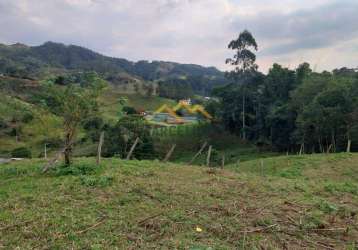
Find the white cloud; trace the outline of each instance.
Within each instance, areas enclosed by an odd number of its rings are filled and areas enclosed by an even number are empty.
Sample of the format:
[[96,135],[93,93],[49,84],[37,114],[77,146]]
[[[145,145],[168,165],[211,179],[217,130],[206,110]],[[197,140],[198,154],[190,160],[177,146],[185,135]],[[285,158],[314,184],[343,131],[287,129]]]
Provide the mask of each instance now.
[[[356,42],[358,32],[355,26],[357,20],[358,4],[353,0],[318,0],[314,1],[302,0],[172,0],[48,0],[0,0],[0,25],[7,28],[0,29],[0,42],[19,42],[37,45],[49,40],[80,45],[111,56],[122,57],[132,60],[166,60],[216,66],[223,69],[225,59],[232,53],[225,48],[229,41],[237,36],[242,29],[249,28],[257,38],[261,50],[258,56],[260,67],[265,71],[274,61],[288,66],[297,64],[303,61],[320,64],[319,69],[331,69],[335,67],[348,66],[355,67],[358,63],[355,59],[358,54]],[[343,38],[352,42],[344,43]],[[344,49],[338,49],[344,44]]]

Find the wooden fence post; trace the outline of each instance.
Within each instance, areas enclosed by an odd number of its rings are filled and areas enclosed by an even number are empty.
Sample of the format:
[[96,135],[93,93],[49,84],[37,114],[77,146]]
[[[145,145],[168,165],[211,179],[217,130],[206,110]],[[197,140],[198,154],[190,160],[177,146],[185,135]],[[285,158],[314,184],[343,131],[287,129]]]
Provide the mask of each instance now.
[[207,159],[206,163],[207,167],[210,167],[210,160],[212,148],[212,146],[210,145],[208,150]]
[[128,154],[126,158],[126,160],[130,160],[132,154],[135,148],[139,141],[139,138],[137,137]]
[[104,132],[101,132],[98,146],[97,151],[97,162],[96,160],[97,165],[99,165],[101,161],[101,153],[102,147],[104,140]]
[[348,139],[346,152],[349,153],[351,152],[351,139]]
[[47,160],[47,145],[45,142],[44,149],[44,159]]
[[221,169],[224,169],[225,163],[225,155],[223,154],[222,156]]
[[299,153],[299,155],[302,155],[304,152],[304,143],[302,143],[301,146]]
[[239,167],[240,163],[240,159],[238,159],[236,163],[236,167]]
[[164,159],[163,158],[163,162],[167,162],[170,158],[176,146],[176,144],[173,144],[169,151],[167,153]]
[[191,165],[199,155],[200,155],[207,145],[207,142],[205,142],[197,153],[191,160],[189,163],[189,165]]

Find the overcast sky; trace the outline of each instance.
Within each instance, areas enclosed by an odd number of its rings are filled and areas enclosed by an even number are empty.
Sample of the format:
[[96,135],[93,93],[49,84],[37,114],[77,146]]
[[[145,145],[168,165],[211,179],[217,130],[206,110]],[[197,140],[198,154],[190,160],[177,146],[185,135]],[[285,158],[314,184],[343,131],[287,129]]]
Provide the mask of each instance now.
[[0,42],[8,44],[18,42],[33,45],[38,45],[50,40],[67,44],[81,45],[106,55],[134,60],[161,60],[201,64],[226,69],[224,62],[232,53],[227,48],[228,42],[237,36],[244,29],[250,29],[259,44],[258,61],[261,70],[265,71],[275,62],[291,68],[304,61],[309,61],[317,71],[339,67],[358,67],[358,0],[352,0],[0,0]]

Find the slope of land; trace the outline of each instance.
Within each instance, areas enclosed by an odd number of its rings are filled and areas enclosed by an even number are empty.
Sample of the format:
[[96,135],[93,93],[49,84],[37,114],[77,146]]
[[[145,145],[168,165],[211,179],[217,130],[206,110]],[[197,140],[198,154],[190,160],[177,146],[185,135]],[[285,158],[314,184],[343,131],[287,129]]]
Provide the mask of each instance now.
[[226,82],[224,77],[224,73],[213,67],[204,67],[199,65],[160,61],[144,61],[132,62],[126,59],[109,57],[100,54],[83,47],[72,45],[67,46],[61,43],[47,42],[39,46],[28,46],[19,44],[9,45],[0,44],[0,74],[37,79],[42,79],[47,76],[52,75],[62,75],[66,73],[82,71],[95,71],[107,80],[115,84],[134,83],[141,80],[148,81],[154,81],[159,79],[192,77],[196,79],[197,83],[201,82],[205,85],[214,85]]
[[100,107],[103,115],[106,119],[117,121],[119,116],[120,111],[124,104],[120,104],[120,99],[125,99],[126,103],[125,105],[130,106],[134,108],[139,111],[141,110],[146,111],[154,111],[164,104],[172,106],[176,104],[174,100],[161,97],[157,96],[148,96],[144,94],[130,94],[124,93],[120,90],[115,87],[109,86],[105,91],[100,98]]
[[13,149],[20,147],[27,147],[33,149],[33,156],[37,157],[42,149],[45,142],[51,140],[58,140],[62,137],[61,126],[61,119],[52,114],[51,114],[39,106],[27,102],[25,97],[21,96],[21,93],[19,93],[20,98],[0,92],[0,156],[8,157]]
[[[38,81],[5,76],[0,76],[0,112],[0,156],[7,157],[13,149],[24,146],[32,149],[33,156],[37,157],[43,151],[44,143],[55,140],[60,142],[62,138],[61,129],[61,119],[43,109],[40,98],[44,92]],[[121,109],[124,105],[133,107],[138,110],[155,110],[163,104],[174,105],[176,101],[158,96],[148,96],[144,94],[133,94],[123,93],[120,89],[110,84],[99,99],[100,109],[102,117],[108,122],[114,123],[118,121]],[[18,138],[15,138],[14,133],[15,128],[19,134]],[[120,104],[121,98],[126,100],[125,104]]]
[[209,249],[280,249],[284,248],[295,249],[353,249],[357,248],[358,222],[358,189],[357,154],[332,154],[328,155],[290,156],[269,158],[247,161],[238,165],[228,165],[227,169],[214,171],[208,168],[173,164],[165,164],[155,161],[124,161],[116,159],[105,159],[100,167],[94,166],[94,159],[77,159],[75,166],[67,170],[61,168],[44,175],[40,173],[41,160],[23,161],[0,166],[0,248],[12,249],[17,247],[21,249],[112,249],[116,247],[120,249]]

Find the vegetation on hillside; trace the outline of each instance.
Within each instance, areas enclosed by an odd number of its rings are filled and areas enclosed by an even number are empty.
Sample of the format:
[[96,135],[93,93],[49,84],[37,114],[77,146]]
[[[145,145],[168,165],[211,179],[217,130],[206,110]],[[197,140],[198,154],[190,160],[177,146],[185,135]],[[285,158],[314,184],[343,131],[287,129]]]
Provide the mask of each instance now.
[[321,73],[313,72],[308,63],[303,63],[293,70],[274,64],[267,75],[260,73],[255,63],[256,57],[253,52],[257,47],[256,41],[248,31],[244,31],[238,38],[230,43],[229,47],[235,51],[234,58],[226,61],[234,66],[233,71],[229,72],[228,76],[231,81],[229,85],[214,90],[214,95],[220,99],[219,108],[216,112],[221,119],[227,130],[259,145],[267,145],[276,151],[310,153],[319,152],[336,152],[358,150],[358,72],[352,69],[338,69],[331,72],[326,71]]
[[10,45],[4,45],[0,44],[0,74],[16,77],[31,79],[42,79],[54,75],[61,76],[86,71],[96,71],[101,77],[115,85],[131,85],[142,84],[146,82],[166,81],[170,82],[176,79],[189,79],[187,81],[191,86],[196,94],[208,95],[213,87],[226,83],[226,81],[222,72],[213,67],[204,67],[197,65],[158,61],[154,61],[150,62],[146,61],[132,62],[124,59],[108,57],[79,46],[71,45],[67,46],[61,43],[47,42],[42,45],[32,47],[18,44]]
[[58,147],[62,136],[61,127],[61,118],[58,117],[50,113],[40,106],[32,104],[21,98],[11,97],[8,95],[1,93],[0,94],[1,101],[0,106],[0,156],[6,156],[8,157],[13,154],[11,152],[17,148],[26,147],[31,150],[34,157],[40,156],[40,151],[43,152],[43,148],[45,144],[52,147]]
[[[0,96],[2,100],[0,104],[0,156],[5,157],[11,157],[11,151],[19,147],[26,147],[31,151],[34,157],[44,157],[44,147],[46,147],[50,155],[61,148],[63,143],[63,131],[61,127],[62,121],[62,111],[59,110],[58,102],[61,102],[60,94],[66,89],[73,88],[74,84],[77,89],[85,91],[90,90],[88,84],[93,82],[93,72],[85,72],[81,74],[75,74],[71,77],[60,79],[56,76],[43,81],[29,80],[6,76],[0,77]],[[148,96],[145,94],[127,94],[122,92],[113,85],[108,85],[100,94],[95,117],[89,115],[82,124],[79,133],[78,143],[82,146],[74,151],[76,155],[93,155],[95,151],[94,147],[97,142],[100,132],[104,125],[111,126],[117,123],[119,119],[132,110],[132,113],[136,114],[140,111],[149,110],[154,110],[164,104],[174,105],[176,101],[156,96]],[[88,97],[86,101],[92,102],[91,97]],[[102,125],[100,126],[94,124],[99,121]],[[69,94],[76,94],[69,89]],[[96,74],[94,78],[99,78]]]

